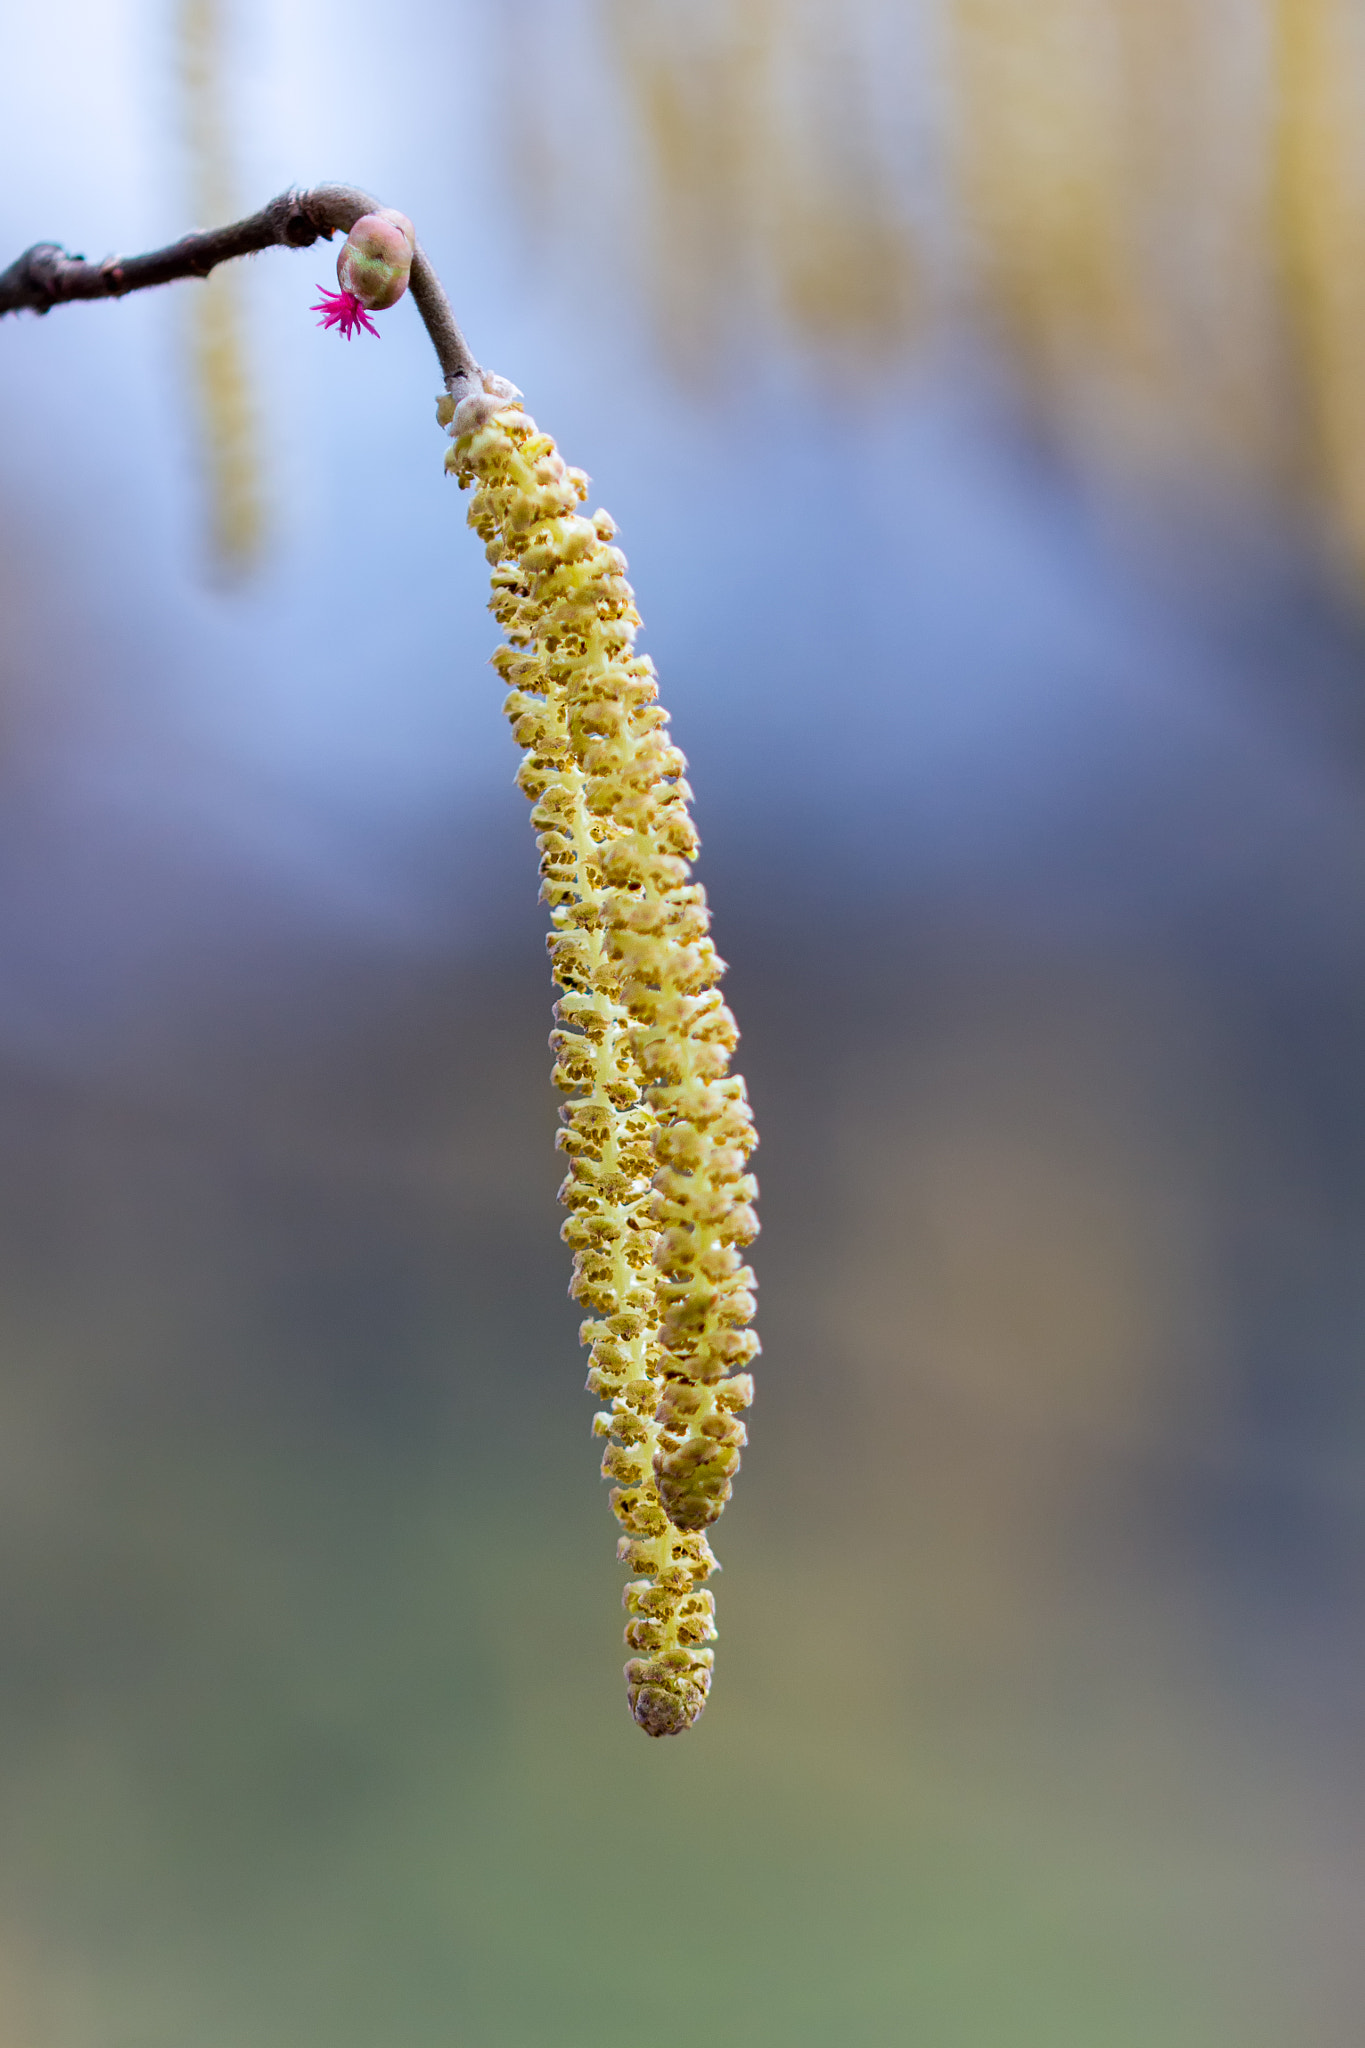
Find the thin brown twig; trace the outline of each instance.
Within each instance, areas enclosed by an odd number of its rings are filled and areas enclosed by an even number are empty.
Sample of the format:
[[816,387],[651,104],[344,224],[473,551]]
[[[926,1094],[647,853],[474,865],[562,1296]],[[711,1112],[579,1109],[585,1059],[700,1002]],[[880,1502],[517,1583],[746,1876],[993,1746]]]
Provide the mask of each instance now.
[[[39,242],[0,274],[0,315],[25,310],[45,315],[53,306],[73,301],[112,298],[189,277],[205,278],[219,263],[275,246],[304,248],[339,231],[347,232],[363,214],[376,210],[380,203],[358,188],[327,184],[304,191],[286,191],[256,213],[226,227],[188,235],[162,249],[134,257],[110,257],[98,263],[68,254],[60,245]],[[481,372],[461,333],[444,289],[419,244],[411,265],[410,290],[434,346],[448,390],[457,397],[470,385],[477,387]]]

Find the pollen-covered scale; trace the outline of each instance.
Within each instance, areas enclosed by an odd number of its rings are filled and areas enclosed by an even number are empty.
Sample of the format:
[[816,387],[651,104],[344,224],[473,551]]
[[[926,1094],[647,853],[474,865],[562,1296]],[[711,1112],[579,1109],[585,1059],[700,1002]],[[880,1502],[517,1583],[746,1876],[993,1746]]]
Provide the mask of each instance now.
[[492,564],[492,609],[507,637],[493,662],[510,688],[505,708],[524,756],[517,782],[534,806],[554,977],[560,986],[553,1079],[568,1097],[558,1141],[569,1162],[560,1197],[571,1213],[561,1232],[575,1254],[571,1293],[589,1313],[581,1337],[592,1348],[588,1388],[607,1404],[594,1420],[622,1534],[618,1554],[637,1575],[625,1588],[628,1701],[637,1723],[652,1736],[683,1732],[701,1715],[712,1676],[715,1603],[702,1586],[716,1565],[704,1532],[728,1501],[746,1433],[740,1417],[752,1399],[754,1276],[741,1255],[758,1231],[748,1159],[757,1141],[742,1079],[728,1072],[738,1028],[717,987],[724,968],[711,940],[704,890],[689,877],[698,846],[683,756],[671,742],[652,663],[633,650],[640,621],[608,514],[582,515],[588,478],[568,466],[504,381],[486,376],[483,391],[437,408],[454,441],[445,463],[474,495],[468,516]]

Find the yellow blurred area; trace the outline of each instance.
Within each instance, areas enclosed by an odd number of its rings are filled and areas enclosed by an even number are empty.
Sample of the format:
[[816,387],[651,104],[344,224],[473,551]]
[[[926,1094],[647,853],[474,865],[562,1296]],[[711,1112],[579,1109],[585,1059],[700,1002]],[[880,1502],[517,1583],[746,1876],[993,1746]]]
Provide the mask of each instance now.
[[[199,420],[211,556],[216,570],[232,578],[250,569],[259,557],[265,535],[255,420],[246,363],[240,266],[226,266],[211,274],[186,308],[191,324],[190,348],[194,393]],[[225,224],[243,211],[235,188],[224,75],[224,24],[221,0],[181,0],[178,24],[185,135],[190,159],[192,224],[203,228]]]
[[774,0],[734,0],[734,5],[681,12],[659,0],[608,0],[608,19],[628,90],[658,167],[651,224],[654,280],[670,335],[685,354],[699,352],[705,344],[711,295],[763,263],[777,307],[794,325],[832,347],[852,338],[875,350],[897,348],[913,321],[918,253],[903,229],[899,194],[864,125],[855,11],[827,8],[822,19]]
[[1365,560],[1365,35],[1365,21],[1351,0],[952,0],[927,9],[830,0],[712,0],[682,12],[657,0],[602,0],[602,23],[648,164],[641,232],[661,319],[676,347],[694,361],[723,334],[735,295],[756,296],[826,356],[887,358],[974,326],[994,336],[1050,427],[1083,454],[1140,474],[1199,476],[1204,469],[1306,499],[1358,570]]

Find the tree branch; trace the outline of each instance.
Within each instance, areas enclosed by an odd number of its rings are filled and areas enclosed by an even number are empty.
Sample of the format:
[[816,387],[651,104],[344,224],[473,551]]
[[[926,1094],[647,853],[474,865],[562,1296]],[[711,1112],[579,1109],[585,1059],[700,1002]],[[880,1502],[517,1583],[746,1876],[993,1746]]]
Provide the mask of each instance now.
[[[205,278],[219,263],[275,246],[304,248],[339,231],[347,232],[363,214],[376,210],[381,203],[354,187],[325,184],[307,191],[289,190],[249,217],[223,228],[188,235],[165,248],[132,258],[110,257],[96,264],[50,243],[35,244],[0,274],[0,315],[26,310],[45,315],[53,306],[71,301],[115,298],[187,277]],[[464,340],[442,285],[419,244],[411,266],[410,290],[434,346],[448,390],[458,399],[470,388],[478,388],[481,373]]]

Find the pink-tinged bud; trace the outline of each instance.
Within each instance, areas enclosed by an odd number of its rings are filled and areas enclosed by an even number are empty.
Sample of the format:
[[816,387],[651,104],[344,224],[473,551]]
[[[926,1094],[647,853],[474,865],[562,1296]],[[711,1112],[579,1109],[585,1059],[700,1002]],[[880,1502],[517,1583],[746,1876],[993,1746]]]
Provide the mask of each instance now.
[[410,223],[401,215],[370,213],[355,222],[337,258],[337,278],[343,292],[351,295],[369,310],[383,310],[397,303],[407,288],[415,244]]

